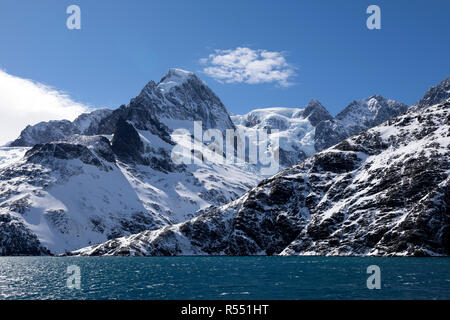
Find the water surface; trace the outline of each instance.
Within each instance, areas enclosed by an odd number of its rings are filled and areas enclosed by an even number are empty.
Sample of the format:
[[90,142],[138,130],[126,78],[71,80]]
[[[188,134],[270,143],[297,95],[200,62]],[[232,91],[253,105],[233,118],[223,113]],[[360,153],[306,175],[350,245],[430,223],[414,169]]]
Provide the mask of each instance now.
[[[347,257],[149,257],[145,258],[127,257],[0,257],[0,299],[450,299],[450,258],[369,258]],[[378,265],[381,270],[381,290],[368,290],[366,283],[368,277],[367,270],[368,265]],[[79,266],[81,274],[81,290],[68,288],[67,283],[68,276],[67,268],[72,265]]]

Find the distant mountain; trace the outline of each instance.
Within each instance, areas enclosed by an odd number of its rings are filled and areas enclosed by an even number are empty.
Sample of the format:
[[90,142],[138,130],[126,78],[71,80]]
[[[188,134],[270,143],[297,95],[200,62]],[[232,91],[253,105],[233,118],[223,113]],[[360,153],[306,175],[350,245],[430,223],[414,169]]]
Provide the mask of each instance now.
[[448,207],[450,199],[449,181],[450,163],[450,102],[406,113],[356,135],[299,163],[268,179],[263,180],[255,187],[238,199],[218,208],[214,208],[189,221],[152,231],[147,231],[78,250],[72,253],[76,255],[311,255],[334,255],[421,256],[450,255],[450,217]]
[[307,105],[305,108],[302,116],[310,122],[313,126],[317,126],[320,122],[333,120],[333,118],[326,108],[317,100],[316,99],[312,99]]
[[276,135],[280,140],[280,165],[285,168],[293,165],[320,151],[329,147],[349,137],[374,126],[378,125],[391,118],[399,115],[409,110],[407,105],[385,98],[379,95],[375,95],[365,99],[352,102],[334,118],[320,102],[314,99],[310,101],[305,108],[267,108],[254,110],[245,115],[233,115],[232,119],[238,128],[245,132],[263,129],[280,131]]
[[[279,159],[281,168],[290,166],[298,162],[315,153],[314,144],[314,128],[308,120],[303,115],[304,109],[300,108],[283,108],[272,108],[256,109],[245,115],[233,115],[231,117],[237,129],[243,132],[244,135],[248,136],[253,133],[254,135],[262,130],[266,130],[270,137],[277,137],[279,140]],[[278,129],[279,133],[274,132]]]
[[32,146],[36,144],[62,140],[72,135],[76,134],[93,135],[97,134],[99,130],[98,128],[101,120],[111,114],[113,110],[105,109],[100,109],[92,112],[83,114],[78,117],[72,122],[65,120],[56,120],[45,122],[41,122],[33,126],[29,125],[23,130],[18,138],[8,145],[12,147],[27,146]]
[[[406,108],[403,104],[377,96],[352,103],[334,119],[316,99],[303,108],[279,108],[257,109],[245,115],[230,116],[219,98],[193,73],[178,69],[170,69],[158,83],[151,81],[144,87],[136,98],[114,110],[100,110],[79,116],[75,121],[52,121],[26,127],[11,148],[0,148],[0,231],[0,255],[61,253],[119,237],[157,229],[180,223],[198,216],[211,208],[227,204],[239,197],[264,178],[260,164],[224,162],[224,154],[210,151],[219,141],[210,144],[192,138],[194,121],[201,121],[204,130],[217,129],[223,133],[231,129],[240,129],[237,139],[242,143],[246,134],[266,129],[270,137],[279,137],[280,146],[268,145],[265,152],[279,155],[281,170],[316,157],[316,153],[337,144],[360,130],[364,130],[402,112]],[[188,164],[175,161],[187,157],[196,163]],[[311,183],[317,179],[315,175],[308,178]],[[178,129],[184,129],[188,134],[181,134]],[[340,167],[338,160],[334,165]],[[315,194],[324,195],[316,190]]]
[[235,115],[230,117],[225,107],[217,96],[193,72],[173,68],[157,83],[151,81],[145,86],[137,97],[131,100],[128,106],[122,106],[115,110],[100,110],[82,115],[73,122],[64,120],[45,122],[25,128],[19,137],[10,146],[32,146],[36,144],[62,140],[74,134],[95,135],[112,135],[120,118],[133,122],[136,129],[147,131],[167,143],[172,143],[170,135],[174,130],[183,128],[193,132],[193,121],[201,121],[204,130],[211,129],[218,129],[224,133],[228,129],[240,129],[244,135],[263,129],[272,130],[279,130],[281,134],[271,135],[279,138],[280,146],[279,150],[280,167],[285,168],[293,165],[304,159],[353,135],[383,122],[406,111],[408,107],[404,104],[375,95],[366,99],[353,102],[334,118],[319,101],[312,99],[305,108],[267,108],[254,110],[244,115]]
[[380,124],[407,111],[408,107],[407,105],[393,100],[387,99],[380,95],[375,95],[366,99],[353,101],[335,117],[343,126],[350,137],[351,136],[358,133]]

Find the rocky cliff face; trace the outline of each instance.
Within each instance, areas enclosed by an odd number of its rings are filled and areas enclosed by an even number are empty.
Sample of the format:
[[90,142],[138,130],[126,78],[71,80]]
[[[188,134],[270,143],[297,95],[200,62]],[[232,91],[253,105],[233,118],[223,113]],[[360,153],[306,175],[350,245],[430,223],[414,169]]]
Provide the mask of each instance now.
[[79,255],[252,255],[262,254],[299,255],[397,255],[414,256],[450,254],[449,174],[450,170],[450,103],[444,103],[404,114],[337,144],[274,176],[264,180],[240,198],[224,206],[212,209],[201,215],[186,222],[113,240],[73,252]]

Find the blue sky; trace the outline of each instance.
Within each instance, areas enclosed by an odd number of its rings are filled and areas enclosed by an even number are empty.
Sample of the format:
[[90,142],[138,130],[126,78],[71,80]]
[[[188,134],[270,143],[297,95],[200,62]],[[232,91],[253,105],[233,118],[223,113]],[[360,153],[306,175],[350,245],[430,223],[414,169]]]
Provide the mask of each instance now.
[[[450,18],[450,1],[380,1],[376,0],[314,1],[288,0],[281,1],[249,0],[142,1],[86,0],[81,1],[45,0],[36,1],[2,0],[0,4],[0,69],[14,76],[33,80],[67,92],[73,100],[94,106],[115,108],[130,101],[150,79],[159,80],[170,66],[195,71],[216,93],[232,113],[244,113],[256,107],[283,106],[303,106],[312,98],[318,99],[333,115],[343,109],[350,101],[378,94],[409,104],[418,100],[428,88],[450,75]],[[221,83],[203,71],[206,67],[198,61],[220,50],[233,50],[239,47],[259,52],[278,53],[295,74],[289,77],[289,86],[276,82],[250,84],[245,82]],[[66,25],[66,7],[75,3],[81,7],[82,30],[67,30]],[[380,5],[382,30],[368,30],[366,26],[366,8],[372,4]]]

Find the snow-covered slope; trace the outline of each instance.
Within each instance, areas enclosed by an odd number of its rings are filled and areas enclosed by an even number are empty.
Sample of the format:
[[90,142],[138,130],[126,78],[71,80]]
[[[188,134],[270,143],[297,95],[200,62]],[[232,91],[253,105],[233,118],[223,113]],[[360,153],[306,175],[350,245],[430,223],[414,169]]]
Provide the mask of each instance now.
[[277,138],[279,142],[280,152],[280,163],[281,167],[287,167],[297,163],[316,152],[314,144],[315,144],[314,138],[315,128],[305,114],[305,108],[285,108],[280,107],[276,108],[267,108],[254,110],[245,115],[236,115],[230,116],[237,128],[243,132],[243,135],[249,136],[253,134],[255,135],[261,130],[266,130],[272,139]]
[[30,148],[26,147],[0,147],[0,169],[1,169],[21,160],[25,154]]
[[409,112],[350,138],[260,183],[240,198],[219,208],[212,209],[186,222],[113,240],[73,252],[79,255],[246,255],[266,254],[297,255],[401,255],[414,256],[450,254],[450,212],[448,208],[450,197],[449,183],[450,163],[450,102]]
[[194,216],[195,212],[210,206],[228,202],[244,192],[256,182],[254,177],[231,167],[221,167],[201,165],[192,170],[179,167],[165,173],[146,165],[139,165],[118,161],[107,140],[98,136],[93,137],[79,136],[77,143],[73,140],[69,143],[51,143],[39,145],[28,151],[25,159],[0,171],[0,213],[13,216],[23,223],[26,228],[38,237],[42,245],[56,254],[119,236],[156,228],[186,220]]
[[165,76],[157,83],[150,81],[144,88],[134,102],[151,108],[158,119],[171,130],[175,130],[181,128],[192,129],[193,125],[193,121],[202,121],[204,129],[212,128],[221,130],[234,129],[234,126],[226,109],[220,100],[204,82],[193,73],[179,69],[171,68]]

